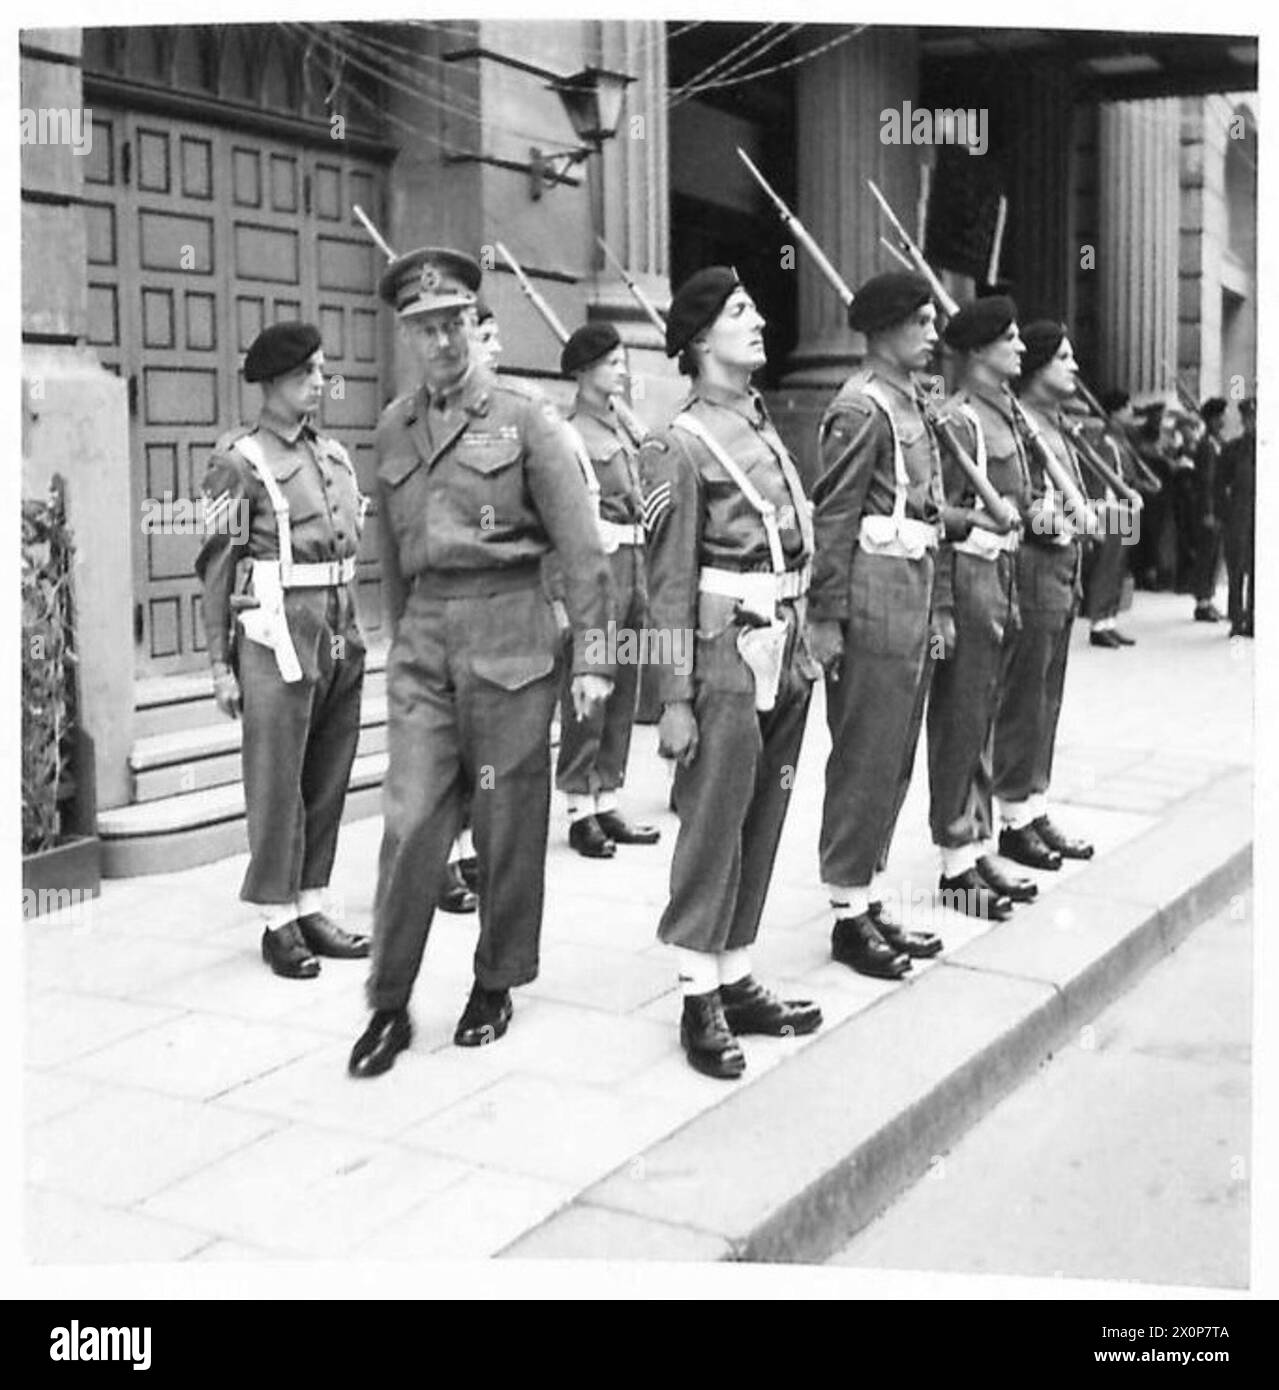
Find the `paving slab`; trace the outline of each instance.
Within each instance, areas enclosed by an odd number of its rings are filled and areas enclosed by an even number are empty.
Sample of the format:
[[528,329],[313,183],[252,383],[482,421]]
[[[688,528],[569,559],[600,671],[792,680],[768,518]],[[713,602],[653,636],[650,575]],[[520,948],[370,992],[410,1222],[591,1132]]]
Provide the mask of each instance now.
[[[745,1038],[747,1077],[729,1086],[692,1073],[677,1043],[681,1003],[666,949],[655,941],[677,829],[653,727],[637,728],[623,808],[663,831],[656,847],[621,847],[615,861],[589,862],[571,851],[558,807],[551,822],[541,978],[516,994],[513,1026],[498,1046],[462,1051],[451,1040],[471,979],[478,919],[437,914],[412,1003],[414,1042],[387,1077],[355,1082],[344,1071],[351,1044],[366,1023],[365,962],[325,961],[317,981],[279,981],[260,962],[257,924],[236,897],[248,856],[146,879],[108,881],[90,908],[23,923],[28,988],[26,1114],[32,1255],[52,1262],[150,1258],[197,1264],[326,1258],[384,1261],[486,1258],[817,1259],[918,1175],[962,1128],[1024,1075],[1247,875],[1251,840],[1251,652],[1207,640],[1170,596],[1141,596],[1129,624],[1142,645],[1126,655],[1091,650],[1081,626],[1072,653],[1054,789],[1054,817],[1096,842],[1096,859],[1039,876],[1041,899],[1005,924],[978,923],[934,903],[938,858],[928,840],[925,748],[921,748],[885,882],[912,926],[940,931],[948,948],[901,983],[868,980],[833,962],[815,851],[829,733],[817,690],[754,963],[755,973],[787,994],[821,1002],[825,1026],[806,1039]],[[343,827],[334,875],[334,911],[358,930],[370,922],[381,826],[376,816]]]

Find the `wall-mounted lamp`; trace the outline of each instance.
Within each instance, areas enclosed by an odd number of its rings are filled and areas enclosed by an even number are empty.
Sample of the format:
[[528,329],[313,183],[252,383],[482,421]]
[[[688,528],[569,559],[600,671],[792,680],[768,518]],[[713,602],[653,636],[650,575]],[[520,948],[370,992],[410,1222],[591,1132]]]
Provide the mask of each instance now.
[[594,66],[588,66],[579,72],[566,77],[553,76],[549,85],[559,96],[581,145],[578,149],[547,157],[536,147],[530,148],[530,195],[535,200],[540,198],[544,189],[559,184],[567,170],[600,150],[604,141],[614,138],[620,121],[626,86],[636,79],[630,75]]
[[564,181],[569,170],[599,151],[605,141],[615,137],[620,121],[626,87],[637,79],[628,74],[591,65],[574,74],[566,76],[482,46],[449,52],[443,55],[444,61],[453,62],[476,58],[489,60],[548,79],[549,88],[558,94],[581,145],[575,149],[548,155],[537,147],[531,147],[529,153],[530,197],[540,199],[544,190]]

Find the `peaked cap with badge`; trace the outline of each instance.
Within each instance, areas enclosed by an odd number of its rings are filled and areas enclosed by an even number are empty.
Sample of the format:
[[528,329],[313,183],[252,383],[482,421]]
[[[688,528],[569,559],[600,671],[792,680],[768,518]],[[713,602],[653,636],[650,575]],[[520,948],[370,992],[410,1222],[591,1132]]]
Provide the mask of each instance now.
[[381,299],[393,307],[402,319],[434,311],[475,306],[482,277],[480,266],[473,258],[450,248],[425,247],[416,249],[394,259],[381,274],[378,288]]

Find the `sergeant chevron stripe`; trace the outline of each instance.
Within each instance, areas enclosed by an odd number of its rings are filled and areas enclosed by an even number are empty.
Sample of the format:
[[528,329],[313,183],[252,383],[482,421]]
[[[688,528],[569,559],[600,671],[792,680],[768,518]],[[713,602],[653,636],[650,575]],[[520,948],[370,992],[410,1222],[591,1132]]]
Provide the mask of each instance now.
[[647,532],[651,532],[661,517],[671,507],[671,482],[662,482],[643,499],[643,524]]
[[206,530],[215,527],[230,509],[230,491],[225,491],[215,498],[202,497],[203,511],[203,523]]

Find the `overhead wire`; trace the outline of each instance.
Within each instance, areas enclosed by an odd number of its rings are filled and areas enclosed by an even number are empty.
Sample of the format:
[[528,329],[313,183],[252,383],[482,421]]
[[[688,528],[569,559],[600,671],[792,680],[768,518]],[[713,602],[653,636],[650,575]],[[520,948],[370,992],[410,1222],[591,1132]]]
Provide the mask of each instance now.
[[771,31],[782,26],[771,23],[755,30],[744,40],[733,48],[710,63],[687,82],[669,94],[669,103],[673,104],[681,99],[683,94],[725,68],[749,50],[766,39]]
[[823,44],[768,67],[722,80],[718,78],[700,84],[694,88],[680,89],[685,96],[696,96],[705,91],[728,88],[794,68],[819,57],[856,37],[870,26],[861,24]]
[[781,31],[751,52],[720,68],[715,74],[713,83],[702,82],[695,78],[686,84],[670,97],[668,107],[673,108],[713,85],[718,85],[748,64],[756,61],[766,53],[795,35],[805,26],[800,22],[785,26],[777,26]]

